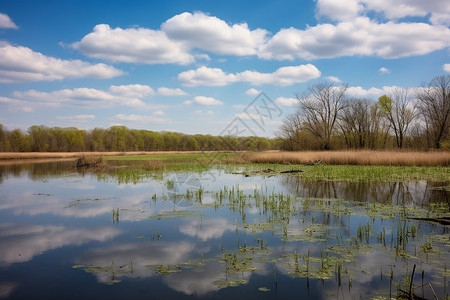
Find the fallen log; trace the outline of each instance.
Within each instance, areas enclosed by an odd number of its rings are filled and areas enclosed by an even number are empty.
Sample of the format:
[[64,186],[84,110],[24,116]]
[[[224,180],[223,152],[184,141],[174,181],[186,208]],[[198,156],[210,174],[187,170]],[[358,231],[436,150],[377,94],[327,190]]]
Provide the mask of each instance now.
[[299,173],[304,171],[302,170],[289,170],[285,171],[283,171],[279,172],[282,174],[291,173]]

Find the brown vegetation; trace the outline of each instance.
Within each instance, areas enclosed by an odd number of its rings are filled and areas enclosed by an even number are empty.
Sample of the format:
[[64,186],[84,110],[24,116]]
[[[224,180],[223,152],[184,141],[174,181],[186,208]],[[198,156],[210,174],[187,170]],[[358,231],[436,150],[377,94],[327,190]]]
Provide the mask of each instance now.
[[415,152],[393,151],[376,151],[364,150],[362,151],[316,151],[294,152],[261,152],[257,153],[247,152],[240,155],[235,162],[260,163],[295,164],[310,164],[321,160],[323,164],[342,165],[375,165],[398,166],[450,166],[450,152]]
[[8,160],[39,159],[65,159],[78,158],[83,156],[88,157],[110,156],[129,155],[141,155],[164,154],[177,154],[184,153],[182,154],[190,153],[194,154],[199,153],[215,153],[228,152],[226,151],[148,151],[126,152],[119,152],[114,152],[0,152],[0,161]]

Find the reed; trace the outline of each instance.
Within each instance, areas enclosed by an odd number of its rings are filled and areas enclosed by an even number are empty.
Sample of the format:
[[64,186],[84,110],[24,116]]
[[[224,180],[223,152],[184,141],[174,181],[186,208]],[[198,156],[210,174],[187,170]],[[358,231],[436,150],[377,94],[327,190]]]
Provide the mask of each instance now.
[[330,165],[370,165],[393,166],[450,166],[450,152],[443,151],[441,152],[425,152],[403,151],[374,151],[366,150],[364,151],[316,151],[294,152],[251,152],[241,153],[236,159],[236,163],[262,163],[285,164],[313,164],[318,162]]

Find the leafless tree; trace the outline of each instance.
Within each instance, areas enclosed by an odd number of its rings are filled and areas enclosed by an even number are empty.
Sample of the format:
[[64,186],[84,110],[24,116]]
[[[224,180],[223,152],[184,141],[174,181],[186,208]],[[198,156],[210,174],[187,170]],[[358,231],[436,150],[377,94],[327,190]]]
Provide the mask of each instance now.
[[301,120],[298,114],[294,113],[286,117],[282,122],[282,124],[276,134],[277,137],[282,139],[284,143],[286,148],[291,151],[296,150],[301,146],[301,142],[299,139],[299,133],[301,129]]
[[322,149],[330,149],[330,141],[337,122],[338,116],[345,107],[347,102],[346,89],[347,91],[347,85],[335,86],[334,84],[326,82],[328,83],[321,83],[310,86],[303,96],[296,95],[299,101],[299,112],[302,122],[302,128],[321,140],[322,142]]
[[386,118],[389,122],[394,133],[396,140],[396,144],[399,149],[403,148],[404,144],[404,140],[407,134],[410,125],[416,116],[416,105],[413,103],[412,98],[407,89],[401,88],[395,88],[389,96],[384,95],[379,98],[378,102]]
[[425,129],[428,139],[426,140],[431,140],[434,148],[439,149],[441,146],[442,139],[449,133],[450,121],[450,75],[444,75],[433,78],[429,84],[418,90],[417,95],[419,102],[419,110],[425,124]]

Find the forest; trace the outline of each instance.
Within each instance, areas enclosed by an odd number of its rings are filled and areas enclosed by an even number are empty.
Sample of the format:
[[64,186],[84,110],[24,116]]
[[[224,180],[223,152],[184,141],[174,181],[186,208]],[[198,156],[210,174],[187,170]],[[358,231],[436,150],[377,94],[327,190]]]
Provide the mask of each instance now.
[[97,128],[89,131],[72,128],[49,127],[42,125],[33,125],[25,132],[19,129],[7,130],[0,123],[0,152],[66,152],[121,151],[241,151],[245,150],[260,151],[279,148],[279,140],[259,137],[240,137],[203,135],[199,134],[191,135],[174,132],[157,132],[146,130],[130,129],[124,126],[113,126],[107,129]]

